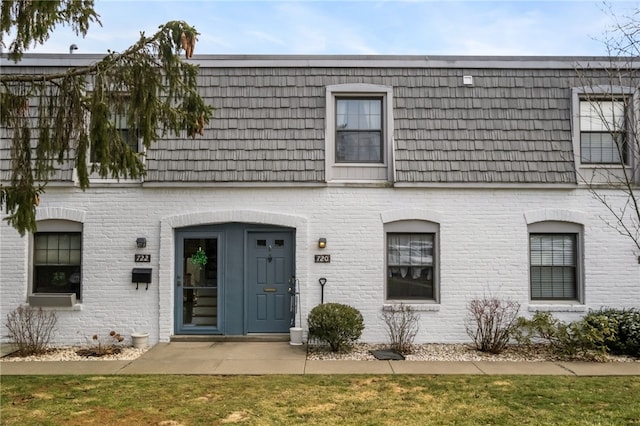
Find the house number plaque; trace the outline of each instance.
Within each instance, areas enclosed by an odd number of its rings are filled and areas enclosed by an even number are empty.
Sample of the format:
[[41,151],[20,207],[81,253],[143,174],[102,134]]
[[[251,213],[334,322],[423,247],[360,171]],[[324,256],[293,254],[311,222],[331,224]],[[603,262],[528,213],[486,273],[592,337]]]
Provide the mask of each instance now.
[[135,254],[134,256],[134,260],[136,263],[140,263],[142,262],[147,263],[151,261],[151,257],[150,254]]
[[315,255],[315,263],[330,263],[331,259],[330,260],[330,255]]

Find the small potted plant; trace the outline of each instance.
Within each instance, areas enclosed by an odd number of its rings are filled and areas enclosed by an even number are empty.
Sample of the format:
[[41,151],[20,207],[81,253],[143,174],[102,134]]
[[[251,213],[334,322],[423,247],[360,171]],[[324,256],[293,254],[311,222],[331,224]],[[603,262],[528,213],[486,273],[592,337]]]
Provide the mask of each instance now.
[[199,247],[198,251],[191,256],[190,260],[192,264],[197,265],[201,270],[208,262],[208,258],[205,251],[200,247]]
[[52,285],[58,287],[64,286],[67,282],[66,277],[64,272],[54,272],[52,278]]

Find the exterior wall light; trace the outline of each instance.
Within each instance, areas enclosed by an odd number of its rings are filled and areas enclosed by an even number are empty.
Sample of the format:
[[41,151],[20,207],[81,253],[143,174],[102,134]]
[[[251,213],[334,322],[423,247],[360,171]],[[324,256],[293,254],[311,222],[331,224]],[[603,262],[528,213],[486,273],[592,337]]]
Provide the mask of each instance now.
[[136,244],[138,248],[145,248],[147,243],[146,238],[142,237],[140,237],[136,239]]
[[318,247],[322,249],[324,249],[326,246],[327,242],[326,238],[320,238],[318,241]]

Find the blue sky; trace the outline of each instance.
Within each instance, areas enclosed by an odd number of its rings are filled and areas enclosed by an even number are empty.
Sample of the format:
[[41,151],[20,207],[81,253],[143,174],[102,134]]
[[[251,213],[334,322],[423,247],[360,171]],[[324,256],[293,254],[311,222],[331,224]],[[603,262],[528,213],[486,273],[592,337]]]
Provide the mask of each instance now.
[[[79,48],[78,53],[104,53],[109,49],[121,52],[139,37],[140,30],[150,34],[161,24],[170,20],[185,20],[201,33],[195,54],[372,54],[447,55],[606,55],[606,49],[602,42],[604,33],[613,23],[602,2],[596,1],[399,1],[395,0],[373,1],[189,1],[170,0],[136,1],[96,0],[96,11],[101,15],[102,27],[94,25],[85,39],[76,37],[68,28],[59,28],[45,45],[29,52],[66,53],[70,44],[75,43]],[[639,1],[614,1],[608,3],[618,17],[640,7]]]

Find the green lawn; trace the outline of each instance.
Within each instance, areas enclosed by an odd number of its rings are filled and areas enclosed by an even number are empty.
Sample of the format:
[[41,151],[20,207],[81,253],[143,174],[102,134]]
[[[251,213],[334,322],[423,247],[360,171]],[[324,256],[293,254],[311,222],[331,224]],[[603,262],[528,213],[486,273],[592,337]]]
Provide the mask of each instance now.
[[1,381],[1,400],[0,413],[2,425],[110,425],[115,424],[138,425],[159,424],[168,426],[232,424],[255,425],[352,425],[640,425],[640,377],[474,376],[185,376],[155,376],[2,376]]

